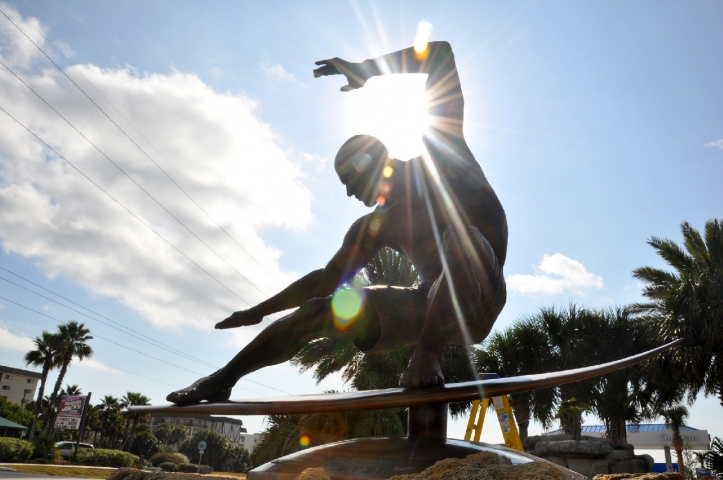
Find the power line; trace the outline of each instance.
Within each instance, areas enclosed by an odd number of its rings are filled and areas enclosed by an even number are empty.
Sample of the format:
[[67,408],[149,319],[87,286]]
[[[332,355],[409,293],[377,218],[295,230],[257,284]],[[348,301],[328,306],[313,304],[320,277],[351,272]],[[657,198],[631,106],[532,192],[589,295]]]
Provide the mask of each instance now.
[[[105,319],[123,328],[139,335],[144,335],[137,330],[131,329],[113,320],[50,290],[18,274],[0,266],[1,269],[27,282],[91,313],[97,316]],[[182,355],[186,358],[208,367],[219,369],[220,367],[203,361],[178,350],[152,338],[133,335],[130,333],[122,332],[151,344],[153,346],[162,346],[166,350],[178,355]],[[66,306],[61,303],[8,280],[2,277],[0,277],[3,280],[26,290],[39,296],[94,320],[100,323],[120,331],[120,329],[107,324],[84,313]],[[291,393],[248,379],[242,378],[241,380],[256,384],[263,387],[283,393],[291,395]],[[149,342],[156,342],[154,344]]]
[[249,306],[250,304],[210,273],[189,257],[149,225],[132,212],[95,182],[86,175],[79,169],[42,139],[0,106],[0,110],[4,113],[58,156],[105,194],[160,238],[188,260],[239,299]]
[[[270,276],[279,283],[282,283],[274,276],[249,252],[237,241],[202,207],[162,168],[104,111],[96,102],[92,100],[82,88],[73,81],[41,47],[37,44],[16,24],[0,9],[0,12],[40,51],[55,65],[58,70],[80,90],[108,119],[181,191],[219,228],[263,269]],[[170,162],[110,101],[78,70],[80,74],[98,93],[152,148],[190,185],[209,203],[213,206],[211,202]],[[68,58],[58,49],[52,43],[48,42],[72,67],[74,67]],[[27,18],[11,3],[14,9],[27,21]],[[43,33],[36,29],[46,42],[48,40]]]
[[[101,339],[120,347],[155,360],[202,377],[205,375],[172,363],[145,353],[122,344],[96,334],[93,334],[94,338]],[[0,296],[0,299],[4,300],[25,309],[46,317],[59,323],[63,323],[61,320],[29,307],[2,296]],[[250,390],[239,387],[252,393],[264,396],[263,394]]]
[[219,368],[166,346],[160,342],[154,343],[147,339],[139,335],[124,331],[119,328],[97,319],[80,311],[65,305],[30,289],[9,280],[1,276],[0,279],[12,284],[36,295],[77,313],[132,337],[150,344],[154,347],[162,349],[196,362],[204,366],[211,368]]
[[[115,366],[93,359],[96,362],[111,368],[115,369],[138,376],[162,384],[169,386],[173,388],[180,388],[180,387],[166,383],[156,379],[149,377]],[[3,329],[11,333],[25,337],[34,340],[33,338],[23,333],[14,331],[7,328],[3,326],[0,326]]]
[[234,267],[180,220],[163,205],[114,161],[108,156],[51,105],[10,68],[5,63],[0,60],[0,63],[13,75],[59,116],[84,139],[102,155],[114,166],[152,200],[190,233],[207,248],[245,280],[263,295],[267,295],[262,291],[252,282]]

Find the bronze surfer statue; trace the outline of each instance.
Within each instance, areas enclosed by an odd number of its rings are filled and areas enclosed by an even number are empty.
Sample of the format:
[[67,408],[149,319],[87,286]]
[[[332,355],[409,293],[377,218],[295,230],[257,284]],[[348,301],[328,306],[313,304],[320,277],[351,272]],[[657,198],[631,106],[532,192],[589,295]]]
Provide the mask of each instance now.
[[[241,377],[266,366],[282,363],[292,358],[306,343],[325,337],[349,339],[365,353],[389,352],[406,345],[415,345],[415,352],[400,380],[401,387],[424,387],[444,384],[441,363],[445,344],[471,345],[483,341],[489,333],[506,300],[504,273],[508,233],[504,209],[465,140],[463,129],[464,101],[453,52],[448,42],[430,42],[422,53],[409,48],[356,64],[336,58],[317,62],[315,77],[344,74],[348,83],[340,89],[345,92],[363,87],[369,78],[383,74],[427,73],[426,92],[431,123],[423,139],[423,155],[406,161],[390,158],[386,147],[376,138],[364,135],[353,136],[342,145],[335,158],[335,169],[348,194],[375,210],[352,223],[339,249],[325,267],[307,274],[270,298],[249,309],[237,312],[215,326],[218,330],[258,324],[268,315],[296,307],[295,311],[270,324],[223,368],[184,389],[169,394],[167,400],[177,404],[228,400],[233,386]],[[382,247],[391,247],[411,259],[422,280],[416,287],[366,287],[360,291],[364,298],[359,311],[344,328],[339,328],[332,306],[332,295],[341,286],[350,281]]]

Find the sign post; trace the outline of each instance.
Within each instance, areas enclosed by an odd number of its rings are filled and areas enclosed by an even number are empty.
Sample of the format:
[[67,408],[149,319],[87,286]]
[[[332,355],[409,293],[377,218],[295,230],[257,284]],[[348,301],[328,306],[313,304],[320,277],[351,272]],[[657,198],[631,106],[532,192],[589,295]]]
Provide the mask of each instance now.
[[76,440],[75,455],[77,455],[79,448],[79,444],[83,437],[85,431],[86,425],[87,416],[89,411],[89,407],[92,394],[90,391],[85,398],[84,406],[81,419],[80,428],[78,436]]
[[58,411],[54,426],[55,429],[63,429],[78,430],[85,410],[86,400],[86,396],[63,395],[60,400]]
[[207,443],[203,440],[201,440],[198,445],[199,453],[199,460],[198,466],[197,468],[199,474],[200,472],[200,468],[202,456],[207,446]]

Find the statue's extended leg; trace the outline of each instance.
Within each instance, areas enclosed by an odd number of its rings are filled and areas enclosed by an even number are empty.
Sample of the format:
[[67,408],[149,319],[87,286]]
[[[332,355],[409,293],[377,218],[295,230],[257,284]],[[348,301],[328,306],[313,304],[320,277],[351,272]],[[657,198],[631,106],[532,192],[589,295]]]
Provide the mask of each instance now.
[[475,227],[466,227],[461,232],[450,226],[444,233],[441,252],[444,256],[444,271],[434,284],[429,294],[426,320],[414,354],[407,369],[400,379],[400,386],[405,387],[444,385],[444,378],[441,370],[442,354],[447,343],[454,337],[456,343],[471,344],[480,342],[489,333],[498,312],[488,314],[501,300],[504,305],[504,295],[499,297],[498,288],[504,288],[504,281],[493,250],[487,241]]
[[292,358],[308,342],[323,337],[361,339],[366,335],[373,335],[380,331],[379,322],[374,311],[362,311],[352,326],[343,331],[335,330],[329,298],[320,298],[311,300],[292,313],[270,324],[223,368],[212,374],[199,380],[187,388],[172,393],[167,396],[168,401],[179,404],[197,403],[203,400],[216,401],[228,400],[232,388],[241,377],[261,368],[282,363]]

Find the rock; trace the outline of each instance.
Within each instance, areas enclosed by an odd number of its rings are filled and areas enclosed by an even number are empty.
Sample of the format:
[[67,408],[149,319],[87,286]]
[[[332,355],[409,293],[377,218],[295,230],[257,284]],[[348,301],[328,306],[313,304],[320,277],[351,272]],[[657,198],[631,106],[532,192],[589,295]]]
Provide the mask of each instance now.
[[293,480],[332,480],[330,476],[327,473],[324,468],[310,468],[305,470],[297,477]]
[[602,437],[582,436],[581,439],[582,440],[592,441],[602,443],[606,443],[610,445],[613,449],[615,444],[614,444],[610,439]]
[[234,480],[238,480],[238,478],[230,475],[226,476],[216,474],[212,477],[205,475],[190,473],[175,473],[153,472],[132,468],[119,468],[112,473],[108,480],[209,480],[211,477],[215,480],[225,479]]
[[567,468],[590,478],[599,474],[607,474],[609,471],[609,467],[607,458],[567,458]]
[[634,457],[637,461],[637,459],[641,459],[646,462],[646,467],[645,472],[652,472],[652,470],[654,466],[654,459],[652,456],[645,454],[641,455],[635,455]]
[[607,457],[612,451],[612,447],[607,443],[584,440],[582,441],[567,440],[563,441],[555,441],[553,442],[541,441],[536,444],[536,455],[542,457],[555,456],[569,458],[598,458]]
[[569,480],[570,476],[566,471],[547,462],[532,462],[513,466],[508,458],[489,452],[483,452],[467,456],[463,459],[448,459],[442,460],[420,473],[395,476],[389,480],[453,480],[457,479],[472,480]]
[[634,451],[634,447],[632,444],[626,443],[622,443],[624,444],[613,444],[613,448],[617,450],[626,450],[632,452]]
[[631,473],[625,473],[621,474],[596,475],[592,480],[665,480],[683,480],[683,477],[677,473],[647,473],[643,474]]
[[645,473],[648,471],[639,471],[636,467],[635,461],[632,459],[623,459],[625,460],[616,461],[612,462],[609,468],[609,472],[613,474],[626,473]]
[[567,468],[567,464],[565,458],[561,457],[551,456],[547,457],[543,459],[550,462],[561,466]]
[[624,461],[633,459],[634,456],[632,451],[626,450],[617,450],[613,449],[611,453],[608,455],[608,459],[615,461]]

